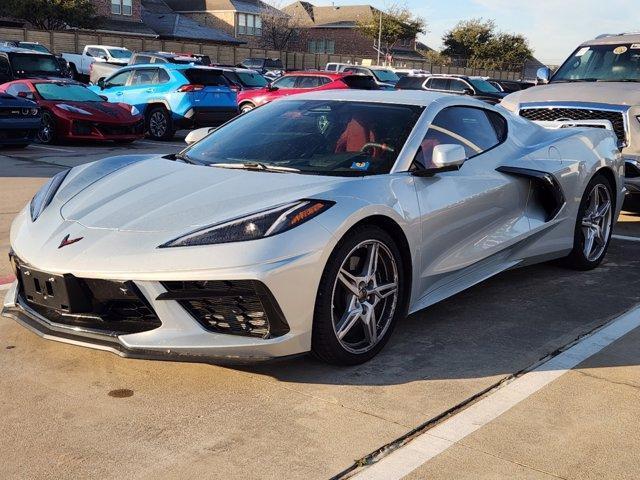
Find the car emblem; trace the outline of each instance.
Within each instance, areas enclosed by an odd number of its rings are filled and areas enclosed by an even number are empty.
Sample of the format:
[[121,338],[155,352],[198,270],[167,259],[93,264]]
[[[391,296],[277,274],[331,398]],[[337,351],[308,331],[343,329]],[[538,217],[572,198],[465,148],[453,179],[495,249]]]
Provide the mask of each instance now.
[[85,237],[80,237],[72,239],[68,238],[71,236],[68,233],[62,240],[58,248],[59,249],[64,247],[75,243],[78,242],[84,238]]

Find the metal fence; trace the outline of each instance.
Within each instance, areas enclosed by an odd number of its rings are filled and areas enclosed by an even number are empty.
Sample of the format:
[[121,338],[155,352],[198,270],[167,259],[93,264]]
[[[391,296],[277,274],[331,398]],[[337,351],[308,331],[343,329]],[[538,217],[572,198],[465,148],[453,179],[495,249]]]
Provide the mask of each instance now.
[[[100,44],[125,47],[133,51],[162,51],[206,54],[216,63],[234,65],[249,57],[268,58],[281,58],[287,70],[322,69],[329,62],[360,64],[367,58],[357,56],[345,55],[319,54],[271,50],[206,43],[157,39],[153,37],[113,33],[104,33],[90,30],[48,31],[2,27],[0,31],[0,40],[10,40],[40,42],[55,53],[80,53],[86,44]],[[440,65],[425,61],[399,60],[393,63],[406,68],[427,70],[434,73],[477,75],[503,79],[519,79],[522,75],[522,66],[511,66],[506,70],[498,69],[477,68],[472,65],[464,66]]]

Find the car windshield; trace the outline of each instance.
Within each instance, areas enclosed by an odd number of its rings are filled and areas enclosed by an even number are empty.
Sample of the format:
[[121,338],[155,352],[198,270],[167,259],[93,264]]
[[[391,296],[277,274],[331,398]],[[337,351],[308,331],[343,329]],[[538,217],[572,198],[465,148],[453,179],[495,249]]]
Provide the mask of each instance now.
[[284,69],[283,64],[281,60],[277,59],[265,59],[264,64],[265,68],[269,68]]
[[235,73],[243,86],[248,87],[263,87],[267,85],[268,81],[261,75],[257,73],[245,72],[239,72],[235,72]]
[[473,86],[476,90],[482,93],[500,93],[500,91],[493,85],[487,81],[482,79],[469,79],[469,81]]
[[196,163],[227,168],[252,168],[277,171],[289,171],[310,174],[348,176],[380,174],[389,173],[423,109],[418,106],[377,103],[310,100],[280,100],[266,105],[239,117],[182,152],[183,157]]
[[568,60],[564,63],[553,77],[551,82],[581,82],[604,81],[640,81],[640,44],[610,44],[581,47],[576,50]]
[[44,53],[50,53],[48,49],[43,45],[42,44],[30,43],[26,43],[22,42],[17,45],[21,48],[37,51]]
[[394,84],[398,82],[399,78],[394,72],[390,70],[378,69],[372,69],[373,74],[380,82],[390,83]]
[[36,83],[35,87],[37,91],[44,100],[59,101],[97,102],[102,102],[103,100],[100,96],[83,86],[74,84],[54,83]]
[[18,75],[41,73],[60,74],[60,67],[55,57],[51,55],[29,54],[21,54],[13,53],[11,56],[11,64],[14,71]]
[[112,58],[123,59],[128,59],[132,56],[132,52],[128,50],[120,49],[108,49],[109,54]]

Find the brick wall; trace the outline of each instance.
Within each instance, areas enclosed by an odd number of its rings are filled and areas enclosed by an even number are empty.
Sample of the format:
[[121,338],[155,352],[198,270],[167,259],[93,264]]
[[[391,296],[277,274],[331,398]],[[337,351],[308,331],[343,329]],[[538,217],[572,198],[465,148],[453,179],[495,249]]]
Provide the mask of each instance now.
[[214,12],[183,13],[201,24],[207,26],[221,30],[241,41],[246,42],[246,46],[249,47],[256,48],[261,46],[261,38],[256,36],[236,34],[235,24],[236,18],[236,13],[228,11]]
[[141,0],[132,0],[132,16],[124,15],[113,15],[111,12],[111,4],[112,0],[92,0],[92,2],[96,7],[98,15],[108,18],[116,20],[130,21],[137,22],[141,22]]

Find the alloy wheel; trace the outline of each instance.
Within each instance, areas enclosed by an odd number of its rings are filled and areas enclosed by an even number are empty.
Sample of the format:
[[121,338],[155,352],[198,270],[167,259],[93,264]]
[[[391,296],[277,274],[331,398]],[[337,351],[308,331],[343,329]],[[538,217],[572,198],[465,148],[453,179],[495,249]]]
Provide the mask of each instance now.
[[37,135],[40,142],[46,144],[51,143],[54,133],[53,129],[54,129],[52,118],[48,114],[44,114],[42,118],[42,123]]
[[149,129],[152,135],[158,138],[162,137],[166,134],[168,126],[166,115],[161,111],[157,111],[152,113],[149,122]]
[[395,258],[389,249],[383,242],[376,240],[367,240],[360,243],[351,250],[343,262],[334,283],[332,295],[332,322],[335,335],[342,347],[351,353],[360,354],[368,351],[375,347],[384,336],[392,321],[398,302],[398,268]]
[[584,243],[583,250],[584,256],[588,261],[592,262],[600,258],[606,248],[612,226],[612,221],[613,217],[611,195],[608,188],[603,183],[599,183],[594,186],[589,195],[586,209],[581,224],[584,237]]

